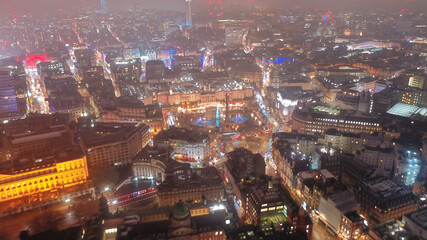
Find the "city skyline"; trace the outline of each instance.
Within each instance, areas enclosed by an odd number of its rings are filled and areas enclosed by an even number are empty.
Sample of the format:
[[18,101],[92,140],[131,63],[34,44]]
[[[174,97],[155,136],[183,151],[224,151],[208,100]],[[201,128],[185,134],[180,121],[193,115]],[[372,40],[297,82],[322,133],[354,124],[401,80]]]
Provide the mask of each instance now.
[[425,0],[373,0],[369,1],[303,0],[180,0],[136,1],[132,0],[50,1],[17,0],[0,6],[0,174],[0,240],[153,240],[176,239],[201,240],[273,240],[278,239],[311,240],[391,239],[408,240],[427,239],[427,20]]

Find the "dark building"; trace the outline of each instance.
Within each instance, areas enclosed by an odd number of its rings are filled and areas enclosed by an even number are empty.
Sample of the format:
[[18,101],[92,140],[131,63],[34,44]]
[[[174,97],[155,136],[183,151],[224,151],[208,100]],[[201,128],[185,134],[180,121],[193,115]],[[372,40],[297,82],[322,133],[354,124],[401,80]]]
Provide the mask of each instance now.
[[148,126],[143,124],[121,123],[98,123],[93,126],[89,126],[85,128],[81,129],[81,145],[87,157],[88,165],[92,167],[102,167],[125,164],[129,164],[134,157],[147,145],[150,139]]
[[347,156],[349,157],[341,157],[341,169],[339,177],[342,184],[346,186],[354,192],[356,190],[355,187],[361,182],[371,176],[375,173],[375,168],[364,162],[353,157]]
[[123,225],[119,226],[117,234],[117,240],[124,240],[167,239],[176,239],[197,240],[201,239],[220,240],[227,240],[225,232],[225,216],[223,212],[216,212],[209,214],[198,216],[192,216],[186,203],[182,201],[178,201],[174,206],[168,220],[154,221],[139,223],[132,226]]
[[202,67],[201,60],[198,56],[188,56],[184,57],[175,57],[173,62],[173,66],[174,70],[185,70],[183,71],[190,70],[195,70],[193,69],[201,70]]
[[411,189],[408,189],[404,186],[400,186],[394,182],[383,177],[372,177],[360,182],[355,189],[355,194],[358,201],[361,205],[361,214],[367,217],[368,222],[375,224],[381,223],[393,219],[397,219],[407,214],[419,210],[419,198],[413,193]]
[[47,62],[41,62],[37,64],[37,66],[38,74],[43,78],[46,76],[51,76],[64,75],[66,71],[66,70],[63,63],[59,61],[55,60],[57,61]]
[[25,118],[16,120],[0,125],[2,132],[0,136],[1,153],[0,160],[8,160],[20,158],[31,157],[35,158],[40,157],[61,151],[70,147],[73,143],[73,137],[74,135],[68,124],[70,120],[69,115],[63,114],[55,114],[47,115],[35,114],[33,115],[29,115]]
[[87,81],[104,79],[104,68],[101,66],[91,66],[83,69],[83,80],[85,80]]
[[254,154],[247,149],[242,148],[238,148],[231,152],[227,153],[227,160],[224,170],[225,179],[233,188],[237,203],[239,216],[248,224],[253,224],[260,227],[263,232],[267,235],[275,234],[275,232],[282,232],[287,231],[285,225],[289,223],[292,227],[292,232],[306,232],[310,240],[311,234],[311,220],[305,212],[293,200],[285,188],[278,182],[271,182],[265,174],[265,165],[264,158],[259,154]]
[[73,227],[62,230],[50,230],[46,231],[33,235],[30,236],[28,231],[25,231],[21,232],[20,236],[20,240],[79,240],[83,239],[85,230],[80,226],[75,226],[77,227]]
[[163,76],[164,78],[166,68],[164,62],[160,60],[151,60],[146,62],[146,78],[147,80],[154,79],[163,79]]
[[154,146],[161,148],[167,148],[172,147],[174,159],[178,161],[190,163],[194,166],[196,165],[200,165],[202,159],[206,159],[209,155],[209,137],[207,134],[198,132],[193,130],[189,130],[184,128],[171,127],[170,129],[161,131],[153,138]]
[[373,106],[372,113],[377,114],[384,114],[393,106],[394,102],[392,97],[393,89],[389,87],[382,91],[374,94],[373,97]]
[[95,61],[96,63],[95,56],[93,50],[89,49],[79,49],[74,51],[75,59],[76,57],[77,65],[79,70],[82,70],[87,67],[95,66]]
[[205,201],[213,201],[222,199],[223,194],[223,181],[217,169],[213,167],[201,168],[190,168],[189,164],[184,164],[184,166],[175,166],[179,168],[171,172],[171,168],[167,170],[167,175],[165,179],[158,187],[158,193],[159,205],[160,207],[171,206],[176,202],[181,200],[190,203],[199,203]]
[[17,85],[15,84],[20,80],[14,78],[10,71],[6,70],[0,70],[0,120],[5,120],[18,117],[24,115],[26,112],[25,105],[26,107],[25,101],[22,107],[18,98],[16,89]]
[[133,59],[129,60],[119,59],[115,59],[111,62],[110,66],[112,78],[118,83],[120,84],[133,83],[139,83],[141,80],[142,69],[141,66],[141,59]]

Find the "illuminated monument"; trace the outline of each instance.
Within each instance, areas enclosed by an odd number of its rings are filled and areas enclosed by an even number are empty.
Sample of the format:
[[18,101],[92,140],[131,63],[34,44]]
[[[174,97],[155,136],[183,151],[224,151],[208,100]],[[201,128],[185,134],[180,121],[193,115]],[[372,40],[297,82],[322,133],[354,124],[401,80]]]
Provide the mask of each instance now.
[[192,26],[192,13],[191,4],[191,0],[185,0],[187,4],[187,14],[186,25],[188,26]]

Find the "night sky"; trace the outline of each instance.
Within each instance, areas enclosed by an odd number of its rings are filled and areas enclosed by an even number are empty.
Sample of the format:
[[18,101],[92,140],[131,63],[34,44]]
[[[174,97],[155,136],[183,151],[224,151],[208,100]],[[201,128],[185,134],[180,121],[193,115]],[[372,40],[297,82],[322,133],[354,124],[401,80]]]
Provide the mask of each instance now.
[[[256,5],[261,6],[289,8],[299,7],[306,8],[327,8],[333,10],[347,9],[357,10],[362,9],[362,10],[378,8],[393,9],[405,8],[412,9],[422,9],[427,10],[427,0],[253,0]],[[65,10],[78,7],[99,6],[99,0],[0,0],[0,14],[6,14],[13,12],[17,14],[36,13],[44,12],[44,13],[61,9]],[[139,3],[142,8],[157,8],[177,10],[185,10],[185,0],[107,0],[110,9],[119,10],[127,10],[132,7],[134,3]],[[250,4],[250,0],[222,0],[224,5],[232,3],[241,4]],[[207,4],[208,0],[193,0],[195,6],[202,4]]]

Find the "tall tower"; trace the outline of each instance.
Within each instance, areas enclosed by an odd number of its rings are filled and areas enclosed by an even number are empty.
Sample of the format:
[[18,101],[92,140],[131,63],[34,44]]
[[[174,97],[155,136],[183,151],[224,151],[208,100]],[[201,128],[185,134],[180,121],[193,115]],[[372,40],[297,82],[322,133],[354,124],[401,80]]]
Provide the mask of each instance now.
[[186,25],[188,26],[192,26],[192,16],[191,1],[193,0],[185,0],[187,4],[187,12]]
[[231,129],[231,124],[229,120],[230,116],[229,115],[229,96],[227,91],[226,93],[226,104],[225,115],[225,119],[223,127],[223,132],[226,132]]
[[107,8],[107,4],[106,0],[100,0],[101,2],[101,14],[107,14],[108,10]]

